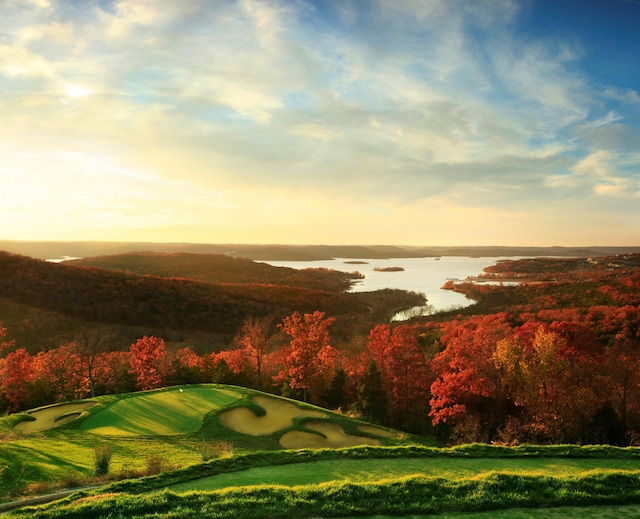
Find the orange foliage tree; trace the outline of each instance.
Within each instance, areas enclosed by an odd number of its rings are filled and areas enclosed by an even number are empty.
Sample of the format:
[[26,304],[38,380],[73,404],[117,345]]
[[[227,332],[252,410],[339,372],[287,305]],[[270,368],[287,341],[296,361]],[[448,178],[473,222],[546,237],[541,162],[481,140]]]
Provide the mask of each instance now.
[[152,336],[149,337],[145,336],[135,343],[131,345],[129,355],[131,371],[137,378],[137,387],[142,390],[153,389],[161,386],[167,372],[166,361],[166,349],[164,339]]
[[316,403],[321,400],[329,386],[334,374],[335,361],[338,355],[338,351],[330,345],[328,329],[334,322],[335,318],[325,318],[325,312],[316,311],[312,313],[301,314],[296,312],[286,318],[278,326],[291,337],[290,344],[281,351],[283,361],[285,368],[279,376],[282,380],[286,381],[292,389],[302,391],[303,400],[307,401],[309,394]]

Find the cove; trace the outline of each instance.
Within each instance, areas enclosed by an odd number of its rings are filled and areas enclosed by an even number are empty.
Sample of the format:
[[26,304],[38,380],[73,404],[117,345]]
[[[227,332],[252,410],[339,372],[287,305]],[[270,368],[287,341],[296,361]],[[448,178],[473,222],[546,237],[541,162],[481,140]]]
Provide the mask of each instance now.
[[[392,320],[397,321],[406,320],[412,317],[470,306],[476,302],[462,294],[441,288],[449,279],[461,280],[481,274],[484,268],[506,259],[518,259],[514,257],[479,257],[444,256],[438,257],[375,259],[361,258],[336,258],[331,260],[309,261],[262,261],[270,265],[288,267],[297,269],[314,268],[325,268],[347,272],[357,271],[364,275],[364,279],[358,281],[351,287],[350,292],[374,291],[388,288],[419,292],[427,297],[427,306],[421,306],[403,310],[395,315]],[[397,267],[403,270],[389,270]]]

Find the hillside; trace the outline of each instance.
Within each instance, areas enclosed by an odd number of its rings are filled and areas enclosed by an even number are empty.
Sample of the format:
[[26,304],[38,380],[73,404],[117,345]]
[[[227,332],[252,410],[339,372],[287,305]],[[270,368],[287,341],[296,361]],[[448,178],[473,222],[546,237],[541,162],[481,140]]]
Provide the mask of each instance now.
[[101,328],[114,339],[111,346],[115,349],[126,347],[142,335],[161,335],[169,341],[188,342],[189,346],[202,350],[222,349],[248,318],[269,316],[277,322],[294,311],[305,312],[321,311],[354,324],[353,316],[365,329],[371,321],[387,322],[395,308],[424,304],[424,296],[397,290],[387,290],[354,294],[344,292],[356,275],[324,269],[299,270],[273,266],[223,255],[139,253],[99,257],[61,263],[54,263],[0,251],[0,320],[8,330],[8,337],[32,353],[55,347],[90,329]]
[[72,478],[76,480],[93,476],[94,448],[108,444],[112,453],[109,474],[133,477],[149,473],[149,460],[155,457],[159,469],[177,468],[205,461],[220,454],[221,447],[230,453],[279,450],[290,448],[344,447],[358,445],[405,445],[423,442],[409,435],[348,418],[325,409],[240,387],[208,384],[175,387],[121,395],[107,395],[70,403],[63,403],[0,418],[0,465],[4,473],[0,481],[0,501],[28,490],[27,485],[38,482],[49,482],[54,486]]
[[0,250],[42,259],[52,259],[68,257],[78,257],[82,258],[106,255],[113,255],[134,252],[147,252],[170,253],[182,252],[200,254],[219,254],[256,260],[273,261],[307,261],[337,258],[364,259],[381,259],[411,257],[457,256],[478,256],[487,257],[510,256],[542,256],[587,257],[640,252],[639,246],[616,247],[596,246],[574,247],[558,247],[458,246],[344,245],[306,245],[272,244],[266,245],[244,244],[161,243],[143,242],[58,242],[1,240]]
[[[568,506],[580,506],[581,517],[598,515],[588,507],[640,504],[638,449],[601,446],[531,446],[467,445],[450,448],[432,447],[418,437],[359,421],[316,407],[235,386],[202,384],[107,396],[46,407],[0,418],[0,464],[4,477],[0,479],[0,512],[17,508],[11,515],[25,518],[178,517],[309,517],[366,516],[374,512],[393,515]],[[93,486],[31,501],[7,502],[18,497],[84,484]]]
[[[367,308],[348,295],[334,291],[316,290],[302,286],[273,285],[262,281],[251,283],[209,283],[181,278],[164,279],[159,277],[53,263],[0,252],[0,296],[16,303],[53,311],[84,320],[115,324],[152,326],[160,328],[197,330],[221,333],[233,333],[250,316],[286,316],[295,310],[304,311],[322,310],[330,315],[337,315],[368,312]],[[329,275],[333,284],[335,289],[335,276]]]
[[349,289],[352,280],[362,277],[355,273],[349,274],[337,271],[324,269],[305,269],[301,270],[284,267],[277,267],[243,258],[237,258],[220,254],[171,253],[129,253],[64,261],[65,265],[98,267],[106,269],[141,275],[148,275],[169,278],[184,278],[212,283],[255,284],[253,283],[279,285],[336,292],[343,292]]

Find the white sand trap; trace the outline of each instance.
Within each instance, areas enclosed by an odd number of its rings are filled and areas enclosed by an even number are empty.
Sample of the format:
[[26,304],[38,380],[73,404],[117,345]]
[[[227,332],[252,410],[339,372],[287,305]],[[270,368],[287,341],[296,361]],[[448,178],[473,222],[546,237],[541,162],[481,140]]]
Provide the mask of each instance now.
[[84,410],[97,404],[95,402],[87,402],[58,404],[33,411],[29,413],[36,421],[24,421],[20,422],[14,426],[14,430],[18,432],[37,432],[51,429],[62,425],[78,418]]
[[380,445],[380,441],[376,439],[366,437],[350,435],[346,433],[339,425],[327,422],[314,420],[304,423],[306,428],[322,433],[325,437],[316,434],[300,431],[291,431],[286,433],[280,438],[279,442],[283,447],[288,449],[311,448],[335,448],[356,446],[363,445]]
[[402,438],[402,434],[383,429],[375,426],[365,425],[359,425],[357,430],[367,433],[386,438]]
[[240,433],[256,436],[268,435],[291,426],[295,417],[323,418],[328,415],[318,411],[302,409],[295,405],[286,401],[274,398],[262,396],[255,396],[251,400],[266,411],[266,415],[258,417],[252,410],[245,407],[237,407],[229,411],[225,411],[219,415],[221,423],[226,427]]

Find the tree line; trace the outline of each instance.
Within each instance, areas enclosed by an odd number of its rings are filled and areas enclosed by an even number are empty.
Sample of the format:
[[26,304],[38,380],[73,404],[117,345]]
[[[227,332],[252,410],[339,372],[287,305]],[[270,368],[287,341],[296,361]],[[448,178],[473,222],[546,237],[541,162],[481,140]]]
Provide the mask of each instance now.
[[214,382],[242,385],[354,413],[374,422],[418,433],[437,433],[455,442],[483,441],[549,443],[634,443],[640,439],[640,306],[608,307],[596,306],[583,310],[552,310],[520,315],[501,313],[420,324],[378,325],[372,328],[361,352],[333,347],[330,332],[334,319],[321,312],[294,313],[279,322],[266,318],[248,318],[229,350],[200,355],[186,346],[175,350],[160,337],[143,336],[124,351],[104,351],[101,346],[105,338],[101,335],[87,335],[35,356],[7,341],[1,347],[10,352],[0,359],[0,408],[10,413],[54,402],[180,384]]

